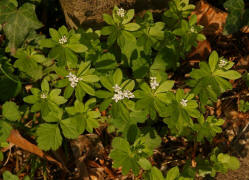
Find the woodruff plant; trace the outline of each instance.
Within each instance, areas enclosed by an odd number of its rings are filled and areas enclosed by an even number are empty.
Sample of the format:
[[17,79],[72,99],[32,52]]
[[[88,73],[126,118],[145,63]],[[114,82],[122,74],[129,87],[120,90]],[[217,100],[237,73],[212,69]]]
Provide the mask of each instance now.
[[[4,146],[12,128],[17,128],[25,124],[26,119],[33,116],[35,123],[32,124],[30,133],[35,136],[39,147],[44,150],[57,150],[65,139],[74,139],[84,133],[92,133],[101,123],[101,112],[105,110],[108,131],[120,135],[112,140],[112,149],[110,153],[114,168],[122,167],[122,173],[127,175],[130,171],[137,175],[143,171],[143,179],[155,180],[193,179],[197,176],[215,176],[216,172],[225,172],[230,169],[235,169],[239,167],[239,162],[235,157],[221,153],[217,147],[207,155],[200,154],[196,158],[197,165],[193,167],[187,158],[184,166],[174,167],[165,174],[150,162],[154,150],[159,147],[164,136],[184,137],[189,144],[193,143],[202,146],[207,140],[211,143],[216,134],[222,132],[221,126],[225,121],[214,116],[204,116],[206,105],[212,105],[222,93],[233,88],[229,80],[237,80],[241,75],[232,69],[233,63],[218,55],[214,50],[209,57],[208,62],[200,62],[199,67],[194,69],[190,72],[190,78],[184,86],[193,88],[188,93],[176,85],[174,79],[170,79],[166,72],[176,70],[179,66],[180,62],[196,43],[206,38],[201,32],[203,27],[197,24],[197,18],[194,14],[189,18],[191,12],[195,7],[186,0],[172,0],[169,5],[169,9],[163,14],[163,21],[154,22],[152,13],[148,12],[142,17],[134,17],[134,10],[125,10],[116,6],[113,10],[112,15],[104,14],[103,18],[107,25],[100,30],[68,30],[64,25],[57,30],[50,28],[49,33],[51,38],[36,39],[26,47],[19,48],[11,59],[5,58],[0,61],[1,72],[0,77],[18,83],[19,89],[14,93],[10,94],[8,100],[3,104],[0,122],[0,145]],[[3,0],[12,9],[4,9],[5,6],[0,6],[0,23],[9,23],[8,18],[1,19],[6,12],[12,11],[17,8],[11,3],[15,1]],[[167,129],[167,133],[158,133],[157,124],[163,125]],[[25,84],[30,84],[32,89],[24,90]],[[36,115],[40,112],[40,116]]]

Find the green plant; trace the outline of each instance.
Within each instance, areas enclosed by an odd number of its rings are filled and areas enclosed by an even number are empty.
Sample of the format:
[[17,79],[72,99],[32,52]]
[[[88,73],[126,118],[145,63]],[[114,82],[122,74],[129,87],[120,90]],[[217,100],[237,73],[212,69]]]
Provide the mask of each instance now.
[[21,46],[24,41],[33,31],[42,27],[42,25],[39,21],[36,16],[35,10],[35,6],[33,4],[27,3],[23,4],[22,6],[18,8],[18,4],[17,1],[14,1],[4,0],[0,2],[0,24],[6,24],[3,26],[3,30],[8,40],[9,40],[8,47],[13,54],[14,54],[17,48]]
[[246,113],[249,109],[249,102],[248,101],[240,100],[239,105],[239,111]]
[[244,26],[248,25],[249,12],[248,9],[245,9],[245,5],[244,0],[228,0],[223,4],[224,8],[228,11],[228,16],[226,20],[226,22],[223,33],[226,34],[224,35],[231,34],[237,32]]
[[[222,93],[233,88],[229,80],[236,80],[242,76],[236,71],[231,69],[234,64],[220,56],[214,51],[210,54],[208,63],[200,62],[200,68],[193,69],[187,83],[180,87],[166,72],[177,70],[185,56],[197,42],[206,39],[201,32],[203,27],[197,24],[197,18],[194,14],[189,18],[191,11],[195,8],[186,0],[173,0],[163,15],[163,21],[154,22],[152,13],[147,12],[144,17],[138,17],[134,21],[134,10],[125,10],[121,8],[114,7],[112,15],[103,14],[104,20],[108,25],[99,30],[68,30],[64,25],[57,30],[50,28],[49,33],[52,38],[44,38],[32,43],[22,46],[20,39],[24,40],[22,36],[18,35],[19,41],[14,43],[8,36],[9,31],[3,30],[11,47],[20,48],[10,54],[7,48],[1,46],[0,75],[0,81],[7,80],[12,82],[16,87],[15,91],[0,99],[3,103],[0,124],[0,143],[5,143],[12,128],[17,128],[26,121],[25,116],[34,118],[35,122],[29,130],[36,139],[38,146],[45,151],[58,149],[66,139],[75,139],[81,134],[94,131],[104,119],[108,124],[108,131],[113,133],[116,137],[112,140],[112,149],[110,153],[114,168],[122,167],[122,174],[128,174],[131,170],[137,176],[142,168],[144,179],[166,180],[181,179],[193,179],[197,176],[214,175],[218,172],[225,172],[229,169],[237,169],[239,164],[236,158],[222,153],[215,149],[213,153],[202,154],[196,159],[197,165],[194,169],[187,158],[185,164],[174,167],[168,171],[166,175],[150,162],[154,150],[160,146],[163,138],[169,136],[184,138],[189,145],[194,144],[204,146],[207,139],[210,144],[217,133],[221,133],[224,120],[205,114],[206,105],[212,105]],[[9,16],[3,16],[5,12],[19,11],[23,9],[27,11],[31,8],[24,4],[18,10],[11,0],[4,0],[5,5],[0,7],[0,17],[5,17],[1,24],[6,22],[10,23]],[[34,30],[41,26],[34,26],[32,20],[29,25],[29,30]],[[166,129],[168,133],[161,133],[158,127],[159,125]],[[108,116],[101,119],[101,114],[104,110]],[[187,85],[191,88],[190,92],[185,92],[184,89]],[[30,85],[32,89],[25,89],[25,85]],[[234,166],[229,164],[234,162]],[[4,88],[4,84],[0,86]]]
[[230,82],[225,79],[234,80],[239,78],[242,76],[237,71],[231,70],[233,63],[228,61],[222,57],[219,58],[219,57],[216,51],[213,51],[210,56],[208,64],[205,62],[201,62],[200,65],[200,69],[193,69],[190,75],[192,79],[188,83],[190,87],[193,87],[193,93],[199,96],[201,104],[202,110],[204,110],[204,106],[209,103],[216,102],[218,97],[227,90],[232,88],[232,86]]

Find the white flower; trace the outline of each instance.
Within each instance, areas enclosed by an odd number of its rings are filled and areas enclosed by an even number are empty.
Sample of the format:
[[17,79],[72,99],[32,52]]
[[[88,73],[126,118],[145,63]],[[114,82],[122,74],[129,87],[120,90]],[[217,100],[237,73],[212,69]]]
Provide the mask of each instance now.
[[121,87],[119,87],[116,83],[114,87],[113,85],[113,88],[116,93],[120,91],[121,91]]
[[129,98],[127,99],[134,98],[135,98],[134,94],[128,90],[126,90],[122,91],[121,87],[120,87],[116,84],[117,85],[113,86],[113,88],[115,92],[114,97],[113,95],[112,99],[115,100],[116,104],[119,100],[123,100],[125,98]]
[[133,93],[128,90],[124,90],[122,94],[123,94],[123,96],[129,99],[130,99],[135,97]]
[[83,79],[81,78],[79,78],[75,75],[70,72],[69,75],[65,76],[69,78],[68,79],[71,83],[71,85],[70,83],[71,87],[75,88],[76,87],[78,82]]
[[128,99],[135,98],[135,95],[131,92],[129,91],[128,95]]
[[123,18],[125,15],[125,10],[123,8],[119,8],[116,13],[117,13],[118,16]]
[[191,27],[190,30],[190,32],[195,33],[196,33],[196,31],[194,27]]
[[228,62],[224,59],[221,59],[219,62],[218,66],[221,68],[225,66]]
[[43,93],[41,93],[40,98],[42,99],[46,99],[47,98],[47,94]]
[[120,93],[116,94],[115,93],[112,99],[115,100],[116,103],[120,100],[124,99],[124,96]]
[[62,39],[59,39],[59,43],[62,44],[68,43],[67,42],[67,37],[65,35],[60,38]]
[[159,83],[157,83],[156,78],[157,77],[150,77],[150,83],[151,89],[157,89],[155,88],[159,86]]
[[182,99],[180,103],[182,106],[187,106],[187,104],[188,100],[184,99]]

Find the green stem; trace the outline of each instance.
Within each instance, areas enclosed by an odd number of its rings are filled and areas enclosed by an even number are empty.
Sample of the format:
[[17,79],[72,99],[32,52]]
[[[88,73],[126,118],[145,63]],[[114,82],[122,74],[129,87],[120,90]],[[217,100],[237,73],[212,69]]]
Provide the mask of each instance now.
[[17,83],[21,82],[14,79],[7,74],[2,67],[1,63],[0,65],[0,69],[5,76],[12,81],[16,83]]

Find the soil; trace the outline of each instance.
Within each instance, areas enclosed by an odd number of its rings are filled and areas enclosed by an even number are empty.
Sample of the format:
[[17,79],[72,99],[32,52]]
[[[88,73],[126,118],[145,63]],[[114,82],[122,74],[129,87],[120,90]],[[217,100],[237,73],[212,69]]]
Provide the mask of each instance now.
[[216,178],[216,180],[249,180],[249,132],[247,132],[245,136],[235,145],[234,144],[233,150],[234,152],[232,153],[238,157],[239,157],[241,164],[240,168],[237,170],[227,172],[229,173],[223,174],[218,174]]

